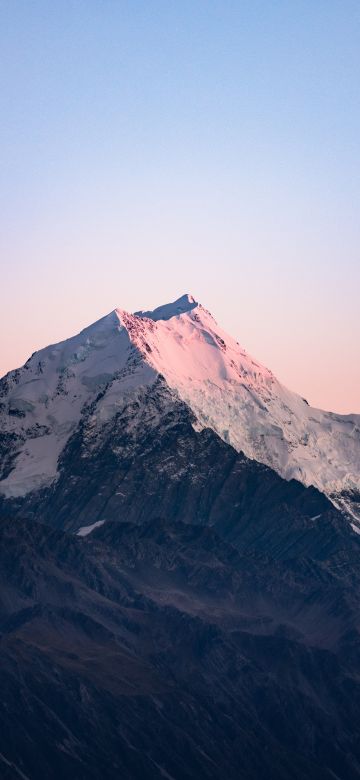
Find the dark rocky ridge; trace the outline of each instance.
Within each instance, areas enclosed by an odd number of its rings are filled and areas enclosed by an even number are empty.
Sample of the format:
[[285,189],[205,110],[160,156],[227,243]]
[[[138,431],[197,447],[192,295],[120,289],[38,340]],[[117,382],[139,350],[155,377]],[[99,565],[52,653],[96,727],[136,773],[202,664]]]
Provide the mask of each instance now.
[[[341,549],[317,561],[318,539],[307,542],[307,553],[280,562],[256,549],[244,553],[220,538],[214,529],[156,519],[144,524],[109,522],[83,540],[32,521],[2,520],[0,524],[0,671],[2,698],[0,713],[0,776],[6,778],[90,779],[141,778],[245,778],[249,780],[334,780],[355,780],[360,774],[360,751],[357,725],[360,713],[359,659],[359,589],[358,545],[350,534]],[[335,527],[329,527],[333,550],[339,547]]]

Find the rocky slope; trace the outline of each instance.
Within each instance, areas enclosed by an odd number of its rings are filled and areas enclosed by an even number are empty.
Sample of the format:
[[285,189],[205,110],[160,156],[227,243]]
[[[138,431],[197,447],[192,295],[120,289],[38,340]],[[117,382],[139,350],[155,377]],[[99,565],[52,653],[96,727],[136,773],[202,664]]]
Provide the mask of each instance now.
[[301,540],[293,557],[281,561],[263,553],[260,539],[233,547],[212,529],[158,519],[144,524],[108,522],[83,539],[28,520],[0,521],[0,678],[1,690],[0,727],[0,776],[5,778],[98,780],[171,778],[273,780],[306,780],[354,780],[360,775],[360,753],[356,727],[360,716],[359,659],[359,544],[356,534],[344,534],[341,519],[328,529],[331,553],[319,556],[317,536]]
[[261,537],[264,550],[272,551],[284,557],[297,543],[297,538],[310,533],[312,540],[318,536],[318,547],[326,553],[333,537],[328,535],[328,524],[337,523],[348,534],[348,524],[327,498],[314,488],[307,488],[295,480],[285,481],[269,468],[247,458],[226,443],[210,429],[198,431],[194,429],[194,417],[188,406],[175,397],[161,378],[129,400],[107,424],[103,420],[97,431],[93,423],[98,401],[83,412],[81,424],[66,445],[59,462],[59,475],[52,485],[19,497],[0,501],[0,516],[39,518],[57,527],[82,534],[94,526],[114,519],[142,523],[163,514],[172,520],[213,526],[236,544],[241,540]]

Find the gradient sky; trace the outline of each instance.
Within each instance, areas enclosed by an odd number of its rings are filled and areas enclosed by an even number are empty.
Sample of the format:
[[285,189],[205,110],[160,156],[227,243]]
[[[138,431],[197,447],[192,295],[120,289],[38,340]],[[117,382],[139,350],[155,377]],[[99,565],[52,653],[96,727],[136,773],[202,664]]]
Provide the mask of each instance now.
[[151,308],[190,291],[243,346],[274,371],[280,380],[318,406],[343,412],[360,411],[360,142],[360,3],[343,0],[207,0],[46,0],[0,0],[0,210],[1,294],[0,321],[0,374],[21,364],[36,349],[69,336],[117,306],[130,310]]

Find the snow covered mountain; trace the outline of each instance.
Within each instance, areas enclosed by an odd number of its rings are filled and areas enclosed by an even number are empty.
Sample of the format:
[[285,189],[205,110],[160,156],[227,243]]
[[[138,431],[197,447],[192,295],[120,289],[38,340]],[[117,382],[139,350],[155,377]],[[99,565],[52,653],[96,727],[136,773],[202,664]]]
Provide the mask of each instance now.
[[[287,480],[294,478],[306,485],[313,485],[352,515],[353,527],[360,530],[360,415],[341,415],[314,409],[301,397],[285,388],[270,371],[258,363],[231,337],[222,330],[208,311],[186,294],[175,302],[151,311],[139,311],[132,315],[118,308],[71,339],[35,352],[23,367],[7,374],[0,382],[0,491],[4,499],[17,499],[54,485],[59,477],[59,464],[70,441],[86,416],[86,446],[90,450],[115,421],[124,420],[123,425],[156,428],[169,406],[179,400],[190,408],[195,430],[212,429],[227,443],[250,458],[269,466]],[[143,404],[148,392],[155,388],[163,396],[158,404]],[[130,404],[143,410],[135,421],[126,414]]]
[[[360,538],[324,493],[356,512],[359,487],[359,419],[311,410],[304,400],[287,390],[219,328],[209,313],[187,295],[152,312],[114,311],[73,338],[35,353],[21,369],[9,373],[0,383],[0,680],[3,705],[0,709],[0,777],[49,778],[152,780],[161,776],[178,780],[237,780],[240,775],[251,780],[311,780],[359,777],[359,564]],[[360,529],[354,515],[353,529]]]

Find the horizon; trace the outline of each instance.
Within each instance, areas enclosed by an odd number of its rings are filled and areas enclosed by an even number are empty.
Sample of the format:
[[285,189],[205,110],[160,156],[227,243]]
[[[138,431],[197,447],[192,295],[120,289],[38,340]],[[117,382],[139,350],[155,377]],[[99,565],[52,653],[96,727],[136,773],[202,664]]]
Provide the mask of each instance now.
[[360,284],[360,155],[359,144],[360,10],[357,2],[269,4],[259,0],[206,4],[154,2],[103,4],[99,0],[55,5],[41,0],[35,4],[3,3],[0,8],[1,74],[3,120],[0,129],[2,156],[0,253],[2,274],[0,375],[23,364],[33,351],[70,337],[118,305],[130,311],[152,308],[177,298],[183,289],[192,289],[220,324],[285,385],[308,399],[312,406],[344,414],[360,413],[360,309],[357,301]]

